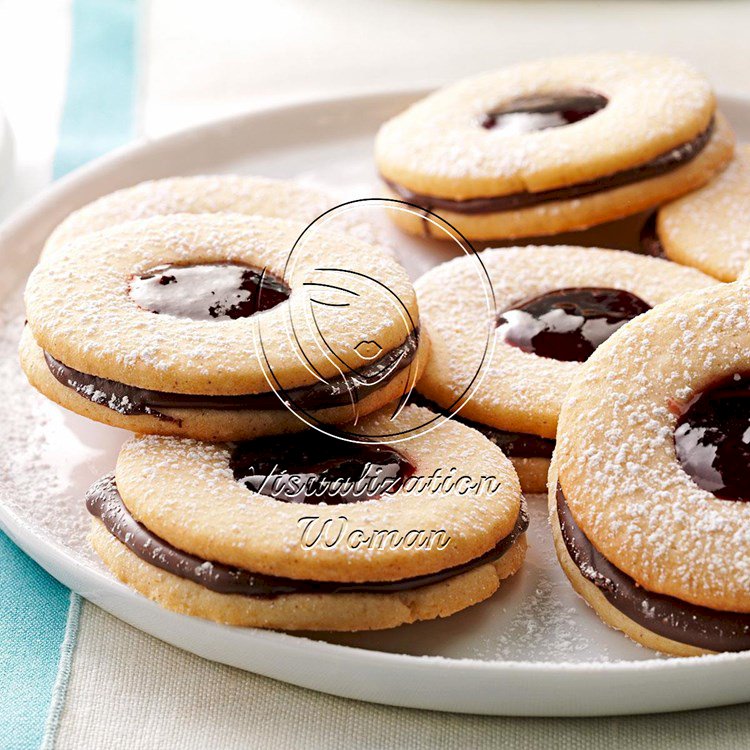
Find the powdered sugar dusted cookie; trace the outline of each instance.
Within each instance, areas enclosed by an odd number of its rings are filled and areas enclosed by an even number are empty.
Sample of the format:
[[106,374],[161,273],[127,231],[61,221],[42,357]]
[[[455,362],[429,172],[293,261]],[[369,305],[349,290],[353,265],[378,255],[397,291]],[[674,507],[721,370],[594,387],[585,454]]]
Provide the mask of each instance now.
[[549,485],[550,514],[558,556],[574,587],[607,623],[653,649],[679,655],[750,649],[750,488],[747,469],[750,456],[746,435],[750,417],[750,322],[746,286],[718,285],[670,300],[624,327],[596,351],[569,389],[561,414]]
[[642,239],[643,245],[658,245],[666,257],[679,263],[695,267],[723,281],[735,281],[750,258],[750,145],[742,145],[727,169],[704,187],[660,208],[655,218],[647,226]]
[[[119,579],[171,609],[231,624],[292,630],[359,630],[387,628],[418,620],[446,616],[489,597],[523,563],[527,520],[517,477],[502,451],[474,431],[452,421],[395,446],[374,438],[393,420],[389,411],[365,418],[356,429],[360,442],[353,443],[311,433],[232,444],[213,444],[151,436],[133,438],[121,451],[114,477],[106,477],[91,488],[86,501],[94,518],[92,540],[97,551]],[[397,417],[398,426],[407,431],[435,416],[409,405]],[[468,492],[465,484],[449,485],[434,476],[448,472],[452,466],[477,484]]]
[[43,258],[29,279],[25,297],[28,322],[21,345],[21,361],[32,384],[51,399],[72,410],[99,421],[140,432],[225,440],[288,432],[311,424],[349,422],[409,393],[428,351],[420,327],[414,291],[403,269],[386,253],[344,234],[320,231],[295,246],[300,229],[295,222],[233,214],[179,214],[131,222],[69,242]]
[[[262,177],[230,174],[175,177],[149,181],[108,194],[72,213],[57,227],[46,242],[43,253],[51,253],[66,243],[93,232],[111,228],[124,222],[179,213],[233,213],[264,216],[292,220],[298,223],[298,232],[342,201],[330,191],[294,180],[281,180]],[[383,231],[363,213],[353,210],[346,212],[339,212],[327,224],[326,228],[351,234],[372,244],[377,244],[388,250]]]
[[[478,254],[494,290],[496,310],[489,310],[479,290],[475,258],[465,257],[440,265],[417,280],[416,286],[421,316],[431,338],[431,357],[417,388],[420,394],[444,410],[463,403],[456,417],[471,424],[499,444],[515,464],[525,492],[544,492],[561,403],[570,384],[592,352],[624,323],[674,296],[718,282],[700,272],[662,260],[620,251],[566,246],[530,247],[486,250]],[[494,339],[494,352],[484,366],[480,361],[489,325]],[[465,396],[474,380],[482,381],[467,400]]]
[[[471,239],[483,240],[548,235],[579,229],[637,213],[703,185],[732,158],[733,136],[725,120],[716,113],[714,96],[708,83],[693,69],[679,60],[642,54],[601,54],[529,62],[465,80],[432,94],[383,125],[376,140],[376,162],[392,195],[436,212]],[[429,223],[412,214],[394,212],[394,220],[411,233],[429,232]]]

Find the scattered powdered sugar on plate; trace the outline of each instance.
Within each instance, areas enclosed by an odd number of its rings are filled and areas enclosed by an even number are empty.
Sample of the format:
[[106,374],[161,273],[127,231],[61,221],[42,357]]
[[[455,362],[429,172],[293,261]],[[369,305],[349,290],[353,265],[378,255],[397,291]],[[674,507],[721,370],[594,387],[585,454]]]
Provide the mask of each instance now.
[[[525,566],[489,600],[445,620],[418,623],[384,632],[321,636],[332,642],[398,653],[431,654],[452,658],[501,659],[531,661],[605,661],[653,659],[654,653],[640,647],[606,627],[573,592],[555,558],[546,517],[545,498],[532,496],[529,500],[531,523],[528,536],[530,546]],[[19,366],[16,349],[23,324],[20,292],[0,311],[0,376],[6,388],[5,438],[0,444],[0,503],[38,536],[69,551],[84,564],[104,569],[88,543],[89,518],[82,498],[87,487],[100,476],[113,468],[121,442],[129,436],[126,432],[96,424],[65,411],[41,397],[28,384]]]
[[9,511],[37,534],[94,560],[86,538],[90,524],[83,500],[84,489],[107,469],[111,469],[117,449],[126,433],[90,423],[65,411],[43,398],[28,384],[19,364],[17,350],[24,323],[21,295],[18,291],[0,310],[0,380],[3,384],[3,438],[0,442],[0,501],[4,510]]
[[531,661],[582,662],[610,662],[622,659],[624,650],[631,652],[630,659],[668,658],[632,642],[602,623],[597,616],[575,593],[557,561],[547,517],[546,496],[531,496],[529,502],[531,521],[528,533],[529,551],[520,582],[523,586],[522,600],[513,599],[513,606],[505,606],[504,614],[508,618],[502,633],[486,639],[477,655],[484,659],[505,659],[524,658]]
[[605,625],[574,591],[557,561],[548,522],[546,497],[539,495],[526,498],[531,522],[527,534],[529,547],[524,565],[516,575],[502,583],[497,593],[488,600],[443,620],[420,622],[393,630],[373,633],[333,634],[318,637],[330,642],[375,650],[418,655],[438,655],[450,658],[472,658],[484,661],[589,662],[611,663],[624,660],[635,661],[664,657],[631,641]]

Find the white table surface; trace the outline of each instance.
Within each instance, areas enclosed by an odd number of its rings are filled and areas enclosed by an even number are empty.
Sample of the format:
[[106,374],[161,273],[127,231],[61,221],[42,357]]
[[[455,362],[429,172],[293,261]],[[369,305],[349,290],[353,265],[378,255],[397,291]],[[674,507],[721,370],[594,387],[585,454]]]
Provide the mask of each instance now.
[[[545,55],[628,49],[667,53],[687,58],[708,75],[718,90],[728,93],[750,94],[750,2],[739,0],[656,2],[618,0],[508,2],[485,0],[163,0],[143,0],[139,133],[151,137],[225,114],[282,101],[358,91],[439,84],[511,62]],[[49,153],[54,149],[57,120],[53,115],[64,92],[67,33],[69,0],[0,0],[0,101],[16,133],[18,165],[14,185],[0,193],[0,217],[48,182]]]
[[[539,56],[609,50],[633,50],[672,54],[691,60],[725,93],[750,93],[750,3],[741,1],[689,2],[652,2],[619,0],[580,2],[494,2],[487,0],[284,0],[253,2],[238,0],[152,0],[148,13],[148,73],[143,82],[147,115],[142,123],[146,133],[158,134],[188,123],[274,101],[361,90],[441,84],[472,73]],[[176,59],[185,73],[178,81],[173,74]]]

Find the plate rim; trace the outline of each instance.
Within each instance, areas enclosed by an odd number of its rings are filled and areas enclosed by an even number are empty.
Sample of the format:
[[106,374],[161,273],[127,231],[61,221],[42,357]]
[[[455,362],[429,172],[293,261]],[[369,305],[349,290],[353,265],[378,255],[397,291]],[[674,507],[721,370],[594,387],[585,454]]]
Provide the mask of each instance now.
[[[27,542],[25,536],[19,540],[19,535],[25,532],[39,545],[51,550],[55,556],[65,558],[67,565],[71,571],[81,572],[85,578],[93,578],[100,585],[113,585],[121,593],[142,601],[172,615],[231,630],[261,636],[279,636],[287,642],[298,642],[313,643],[326,649],[354,651],[364,654],[400,661],[405,659],[423,664],[431,661],[438,662],[444,666],[448,663],[477,666],[483,669],[494,668],[529,670],[542,673],[561,669],[587,674],[605,671],[610,672],[616,667],[622,667],[628,672],[655,668],[661,670],[668,665],[694,665],[701,662],[706,663],[750,661],[750,651],[740,652],[728,652],[689,657],[671,656],[665,659],[566,662],[533,661],[462,658],[427,655],[402,654],[318,640],[282,631],[226,625],[169,610],[150,600],[106,572],[76,559],[66,547],[56,542],[47,540],[38,534],[20,517],[11,510],[0,504],[0,528],[27,554],[58,580],[37,557],[32,551],[27,551],[33,544]],[[87,595],[76,592],[87,599]]]
[[[643,660],[561,662],[465,658],[404,654],[310,639],[303,635],[249,628],[237,628],[201,620],[202,624],[221,629],[228,628],[241,632],[261,646],[270,641],[288,651],[303,649],[309,653],[312,648],[323,658],[342,658],[361,668],[374,665],[404,667],[432,673],[453,671],[499,675],[517,673],[544,677],[556,673],[573,673],[581,677],[611,677],[657,671],[664,674],[690,672],[705,674],[734,665],[744,667],[750,660],[750,652],[714,654],[697,657],[650,658]],[[430,89],[420,88],[398,88],[322,97],[312,97],[254,108],[193,125],[153,139],[142,138],[97,159],[57,181],[17,208],[0,226],[0,251],[5,252],[8,239],[17,233],[41,211],[67,194],[79,192],[88,182],[103,178],[136,154],[142,157],[181,145],[187,140],[200,140],[225,129],[242,128],[244,123],[270,116],[283,116],[344,106],[373,106],[398,99],[417,99]],[[134,598],[172,617],[188,620],[200,619],[169,611],[142,596],[106,572],[77,559],[65,546],[38,533],[4,503],[0,503],[0,526],[20,548],[52,575],[85,598],[92,600],[91,589],[109,590],[126,598]],[[750,96],[720,95],[718,100],[728,104],[750,108]],[[113,611],[104,603],[96,600],[96,605],[151,635],[159,636]],[[19,268],[19,275],[23,280],[24,270]]]

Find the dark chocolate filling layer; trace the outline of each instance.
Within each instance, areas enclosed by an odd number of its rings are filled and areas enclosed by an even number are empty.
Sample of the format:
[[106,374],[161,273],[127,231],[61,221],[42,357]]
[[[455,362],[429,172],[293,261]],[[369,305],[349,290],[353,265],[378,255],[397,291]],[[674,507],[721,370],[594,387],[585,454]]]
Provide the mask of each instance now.
[[698,486],[722,500],[750,502],[750,478],[747,473],[750,462],[750,376],[737,373],[721,380],[698,394],[685,405],[674,432],[675,445],[677,456],[683,468]]
[[413,361],[419,342],[419,330],[414,328],[402,344],[384,354],[380,359],[346,375],[310,385],[274,392],[232,395],[228,396],[173,393],[144,389],[80,372],[63,364],[45,352],[46,363],[54,377],[62,384],[87,399],[126,416],[146,414],[167,421],[180,421],[160,411],[164,409],[205,409],[229,411],[250,410],[284,410],[282,400],[300,409],[321,409],[350,405],[359,401],[384,386]]
[[277,437],[267,437],[236,443],[232,450],[229,464],[235,479],[252,491],[285,502],[334,505],[366,501],[397,491],[408,477],[412,476],[417,468],[394,447],[378,442],[349,442],[320,432],[312,440],[307,432]]
[[165,314],[195,320],[221,320],[246,318],[274,307],[287,299],[291,293],[290,287],[281,279],[266,269],[235,263],[226,262],[188,265],[163,264],[130,279],[129,290],[130,297],[143,309],[156,314]]
[[560,361],[585,362],[593,352],[617,330],[631,320],[651,309],[650,305],[633,293],[620,289],[593,287],[577,287],[556,289],[512,305],[498,315],[497,334],[504,342],[525,352]]
[[662,258],[666,258],[666,254],[662,243],[657,232],[657,212],[654,212],[648,217],[641,230],[639,239],[639,243],[641,254]]
[[[555,440],[527,433],[506,431],[465,418],[459,413],[451,417],[451,418],[476,430],[481,433],[501,449],[508,458],[536,458],[551,459],[555,444]],[[419,394],[412,394],[410,402],[446,416],[452,416],[449,411]]]
[[712,651],[740,651],[750,649],[750,614],[717,610],[689,603],[670,596],[651,592],[638,585],[632,578],[617,568],[596,549],[577,524],[567,504],[562,488],[558,482],[557,491],[557,512],[563,539],[569,555],[583,576],[600,590],[610,604],[625,616],[653,633],[677,642]]
[[503,451],[505,455],[511,458],[534,458],[551,459],[555,444],[555,440],[527,433],[505,431],[463,418],[459,416],[458,420],[480,432]]
[[169,573],[196,583],[218,593],[271,598],[284,594],[305,593],[352,593],[357,592],[386,593],[410,590],[441,582],[501,558],[528,527],[528,516],[523,503],[513,530],[493,548],[481,556],[463,564],[431,574],[393,581],[367,582],[363,583],[298,580],[266,575],[205,560],[180,550],[154,534],[134,519],[125,506],[117,489],[113,475],[107,475],[96,482],[86,493],[86,504],[90,513],[101,520],[110,533],[142,560]]
[[489,130],[508,130],[512,132],[531,132],[573,124],[591,116],[605,107],[608,102],[607,98],[592,91],[580,90],[518,97],[487,113],[479,122],[482,127]]
[[693,139],[641,165],[590,181],[539,192],[522,192],[501,196],[492,196],[458,200],[423,194],[412,191],[406,187],[382,177],[390,189],[401,199],[434,211],[446,210],[464,215],[477,215],[500,212],[530,207],[550,202],[575,199],[635,183],[665,174],[691,161],[704,149],[714,130],[713,118],[707,128]]

